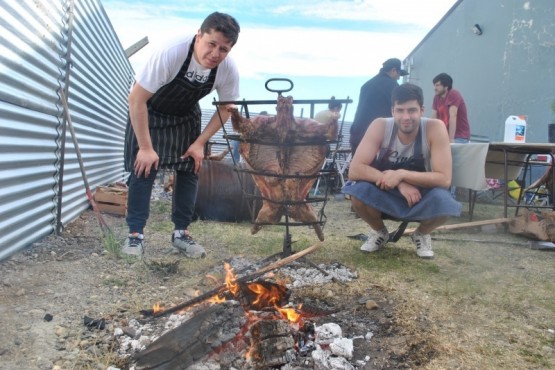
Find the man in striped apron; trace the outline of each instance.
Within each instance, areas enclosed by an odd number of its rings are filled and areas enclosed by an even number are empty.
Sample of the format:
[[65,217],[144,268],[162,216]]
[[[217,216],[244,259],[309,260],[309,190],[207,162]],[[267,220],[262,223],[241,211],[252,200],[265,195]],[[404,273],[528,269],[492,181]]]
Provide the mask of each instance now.
[[417,255],[422,258],[434,258],[434,253],[432,249],[430,233],[445,222],[449,216],[460,217],[461,205],[452,198],[448,189],[451,183],[452,171],[451,151],[448,133],[442,121],[422,117],[423,107],[423,98],[422,89],[415,85],[407,83],[394,89],[392,95],[392,118],[376,118],[367,130],[350,164],[349,180],[341,191],[350,195],[353,207],[359,216],[370,225],[370,230],[367,240],[360,249],[365,252],[374,252],[384,247],[389,240],[389,234],[383,220],[385,218],[420,222],[419,226],[412,236]]
[[149,214],[152,187],[159,168],[175,170],[175,178],[172,205],[172,220],[175,226],[172,236],[172,245],[191,258],[200,258],[206,255],[205,249],[194,241],[187,228],[192,221],[197,193],[198,173],[201,167],[206,143],[230,117],[224,105],[212,117],[205,129],[201,133],[201,111],[198,101],[215,89],[221,101],[233,101],[239,99],[239,75],[236,65],[228,55],[237,41],[240,28],[236,20],[227,14],[216,12],[207,17],[196,34],[171,40],[165,46],[154,52],[143,69],[137,76],[129,95],[129,116],[126,130],[125,151],[125,168],[130,172],[127,221],[129,234],[122,251],[130,255],[142,256],[144,249],[144,230]]

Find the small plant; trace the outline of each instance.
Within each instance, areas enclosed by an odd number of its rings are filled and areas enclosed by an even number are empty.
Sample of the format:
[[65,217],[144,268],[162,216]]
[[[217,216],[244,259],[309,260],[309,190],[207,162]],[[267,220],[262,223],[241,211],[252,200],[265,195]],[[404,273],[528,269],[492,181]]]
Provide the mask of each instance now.
[[116,257],[120,257],[121,255],[121,246],[116,237],[113,233],[107,233],[102,239],[102,241],[104,245],[105,250],[111,255]]

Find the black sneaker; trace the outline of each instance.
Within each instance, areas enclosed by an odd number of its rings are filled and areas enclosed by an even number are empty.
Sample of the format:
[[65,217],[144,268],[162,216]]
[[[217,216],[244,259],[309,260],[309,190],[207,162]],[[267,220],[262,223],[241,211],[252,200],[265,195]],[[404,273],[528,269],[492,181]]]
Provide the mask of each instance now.
[[201,245],[196,243],[191,236],[187,230],[183,231],[179,231],[177,236],[175,231],[172,235],[172,245],[179,250],[184,253],[186,257],[195,259],[200,258],[204,258],[206,255],[206,251]]

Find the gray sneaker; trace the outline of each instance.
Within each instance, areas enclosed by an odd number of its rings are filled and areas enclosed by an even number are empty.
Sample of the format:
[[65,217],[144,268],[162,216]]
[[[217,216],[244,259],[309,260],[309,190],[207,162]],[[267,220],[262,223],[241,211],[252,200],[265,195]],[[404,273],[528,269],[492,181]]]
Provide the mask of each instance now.
[[366,242],[360,247],[361,251],[368,252],[373,252],[377,251],[387,244],[389,240],[389,234],[385,226],[382,230],[376,231],[371,229],[369,233]]
[[175,232],[172,235],[172,245],[179,250],[184,253],[186,257],[195,259],[200,258],[204,258],[206,255],[206,251],[201,245],[196,243],[191,236],[187,230],[183,231],[180,231],[177,236]]
[[432,249],[431,240],[431,234],[422,234],[417,230],[412,233],[412,239],[416,247],[416,252],[419,257],[426,259],[434,259],[434,253]]
[[123,248],[122,252],[127,255],[137,256],[141,257],[144,252],[144,245],[143,247],[144,235],[142,234],[136,233],[132,233],[128,235]]

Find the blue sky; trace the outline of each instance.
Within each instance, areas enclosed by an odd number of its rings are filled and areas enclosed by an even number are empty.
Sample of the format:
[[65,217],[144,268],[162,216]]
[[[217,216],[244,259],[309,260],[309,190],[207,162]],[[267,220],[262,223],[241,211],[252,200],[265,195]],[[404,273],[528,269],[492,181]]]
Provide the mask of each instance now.
[[[393,57],[404,59],[429,31],[454,4],[457,0],[373,0],[337,1],[326,0],[280,1],[250,0],[200,2],[184,0],[101,0],[124,49],[148,35],[149,44],[129,59],[136,71],[142,67],[153,46],[180,32],[195,33],[206,16],[214,11],[229,13],[237,19],[241,27],[239,41],[230,54],[237,62],[241,78],[241,98],[248,100],[276,100],[277,94],[265,90],[265,82],[270,78],[288,78],[294,82],[294,89],[287,94],[297,99],[329,99],[333,94],[336,98],[353,100],[345,113],[345,119],[351,121],[357,106],[360,87],[364,82],[376,74],[384,60]],[[212,102],[217,95],[211,94],[200,102],[203,108],[213,108]],[[273,113],[276,107],[272,106],[254,106],[252,112],[263,110]]]

